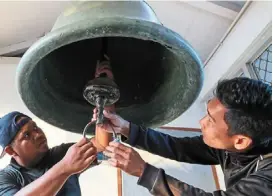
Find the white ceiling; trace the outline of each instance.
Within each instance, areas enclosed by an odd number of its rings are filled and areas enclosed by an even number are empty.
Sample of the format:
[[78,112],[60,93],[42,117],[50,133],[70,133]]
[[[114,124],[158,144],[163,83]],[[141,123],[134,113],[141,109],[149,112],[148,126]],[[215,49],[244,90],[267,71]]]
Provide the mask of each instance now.
[[61,1],[45,1],[41,2],[29,1],[0,1],[0,48],[8,46],[14,44],[40,37],[50,30],[53,25],[55,20],[65,7],[65,6],[69,5],[69,2]]
[[[162,24],[177,32],[193,46],[199,54],[202,60],[205,61],[209,54],[218,43],[236,16],[237,12],[215,4],[210,2],[201,2],[161,1],[147,1],[155,11]],[[0,1],[0,55],[8,54],[17,50],[21,50],[28,47],[40,37],[49,32],[58,16],[70,2],[66,1]]]

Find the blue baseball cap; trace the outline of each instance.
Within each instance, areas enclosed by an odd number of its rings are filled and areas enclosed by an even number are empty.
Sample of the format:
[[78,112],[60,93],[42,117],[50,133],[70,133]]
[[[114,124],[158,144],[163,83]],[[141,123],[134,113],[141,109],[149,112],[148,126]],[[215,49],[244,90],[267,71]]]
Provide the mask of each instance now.
[[[13,140],[22,127],[30,120],[32,119],[26,115],[16,111],[13,112],[9,113],[4,116],[1,118],[0,119],[0,158],[2,158],[5,154],[5,147],[9,145]],[[19,123],[16,123],[16,119],[19,117],[27,117],[17,122]]]

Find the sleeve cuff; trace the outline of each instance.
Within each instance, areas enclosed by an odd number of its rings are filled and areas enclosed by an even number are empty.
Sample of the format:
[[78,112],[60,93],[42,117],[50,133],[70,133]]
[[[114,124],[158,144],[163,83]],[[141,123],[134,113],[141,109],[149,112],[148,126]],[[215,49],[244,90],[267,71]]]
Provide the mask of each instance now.
[[153,190],[154,186],[155,185],[159,175],[160,169],[157,168],[147,163],[146,164],[144,170],[142,174],[138,180],[137,184],[146,188],[150,191]]
[[139,135],[139,126],[136,125],[132,123],[130,123],[130,128],[128,129],[130,129],[128,138],[127,138],[124,136],[123,135],[121,139],[122,141],[123,142],[124,142],[132,146],[136,146],[137,144],[138,139]]

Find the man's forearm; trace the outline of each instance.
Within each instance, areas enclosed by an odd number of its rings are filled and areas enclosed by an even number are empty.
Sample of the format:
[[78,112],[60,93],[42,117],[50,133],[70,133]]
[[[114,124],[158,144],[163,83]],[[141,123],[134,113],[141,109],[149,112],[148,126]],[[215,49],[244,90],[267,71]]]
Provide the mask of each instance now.
[[60,162],[55,165],[42,176],[36,180],[26,186],[14,195],[17,196],[38,196],[36,195],[43,196],[53,196],[57,194],[71,174],[69,174],[65,171],[64,170],[63,164]]
[[188,196],[213,196],[213,194],[211,193],[205,192],[204,190],[196,188],[177,179],[165,174],[164,170],[163,169],[159,169],[151,165],[147,164],[142,175],[139,179],[138,181],[138,185],[140,185],[146,188],[150,191],[151,194],[161,196],[181,196],[179,195]]
[[[268,170],[268,175],[265,175],[264,174],[264,171],[257,172],[254,174],[250,174],[247,178],[243,178],[237,182],[234,186],[227,188],[226,191],[221,190],[217,190],[212,193],[203,190],[190,185],[175,178],[166,174],[164,170],[155,167],[146,163],[145,168],[137,183],[141,186],[145,187],[149,190],[151,194],[159,196],[220,196],[250,196],[255,195],[272,196],[272,181],[271,170],[272,169]],[[261,179],[261,175],[263,175]]]
[[[163,157],[182,162],[203,164],[210,165],[219,164],[219,160],[217,156],[216,149],[211,148],[205,144],[203,140],[200,136],[179,138],[168,135],[151,129],[136,125],[132,123],[130,125],[130,131],[128,132],[129,135],[127,139],[121,139],[126,143],[134,147],[145,150],[151,153],[156,154]],[[124,136],[126,134],[124,130],[123,132]]]

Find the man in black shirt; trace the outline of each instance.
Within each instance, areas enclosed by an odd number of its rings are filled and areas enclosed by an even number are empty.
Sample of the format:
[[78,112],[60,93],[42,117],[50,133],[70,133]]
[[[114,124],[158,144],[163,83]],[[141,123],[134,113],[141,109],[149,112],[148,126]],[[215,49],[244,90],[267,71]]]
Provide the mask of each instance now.
[[[119,143],[113,142],[106,148],[105,155],[111,157],[109,163],[114,166],[120,168],[124,171],[139,178],[138,184],[146,188],[154,195],[167,196],[249,196],[272,196],[272,160],[271,156],[272,150],[272,90],[271,86],[261,82],[247,78],[233,78],[235,79],[220,81],[216,89],[215,97],[208,102],[207,109],[207,114],[200,122],[202,133],[202,137],[184,138],[176,138],[129,122],[116,115],[104,111],[105,117],[109,119],[110,125],[118,132],[127,138],[127,140],[122,139],[132,146],[143,149],[150,152],[176,161],[185,162],[196,164],[213,165],[220,164],[223,170],[226,184],[226,190],[219,190],[209,193],[178,180],[166,174],[163,169],[157,168],[145,162],[134,149]],[[105,124],[104,129],[111,131],[109,124]],[[94,120],[98,117],[95,109],[94,116]]]
[[0,136],[1,158],[6,154],[11,155],[11,161],[9,165],[0,171],[0,195],[8,196],[12,195],[21,196],[43,196],[54,195],[77,196],[81,194],[78,178],[78,175],[87,168],[89,167],[96,157],[96,150],[91,142],[84,138],[75,144],[71,143],[65,144],[49,149],[46,137],[43,132],[30,117],[18,112],[11,112],[0,119]]

